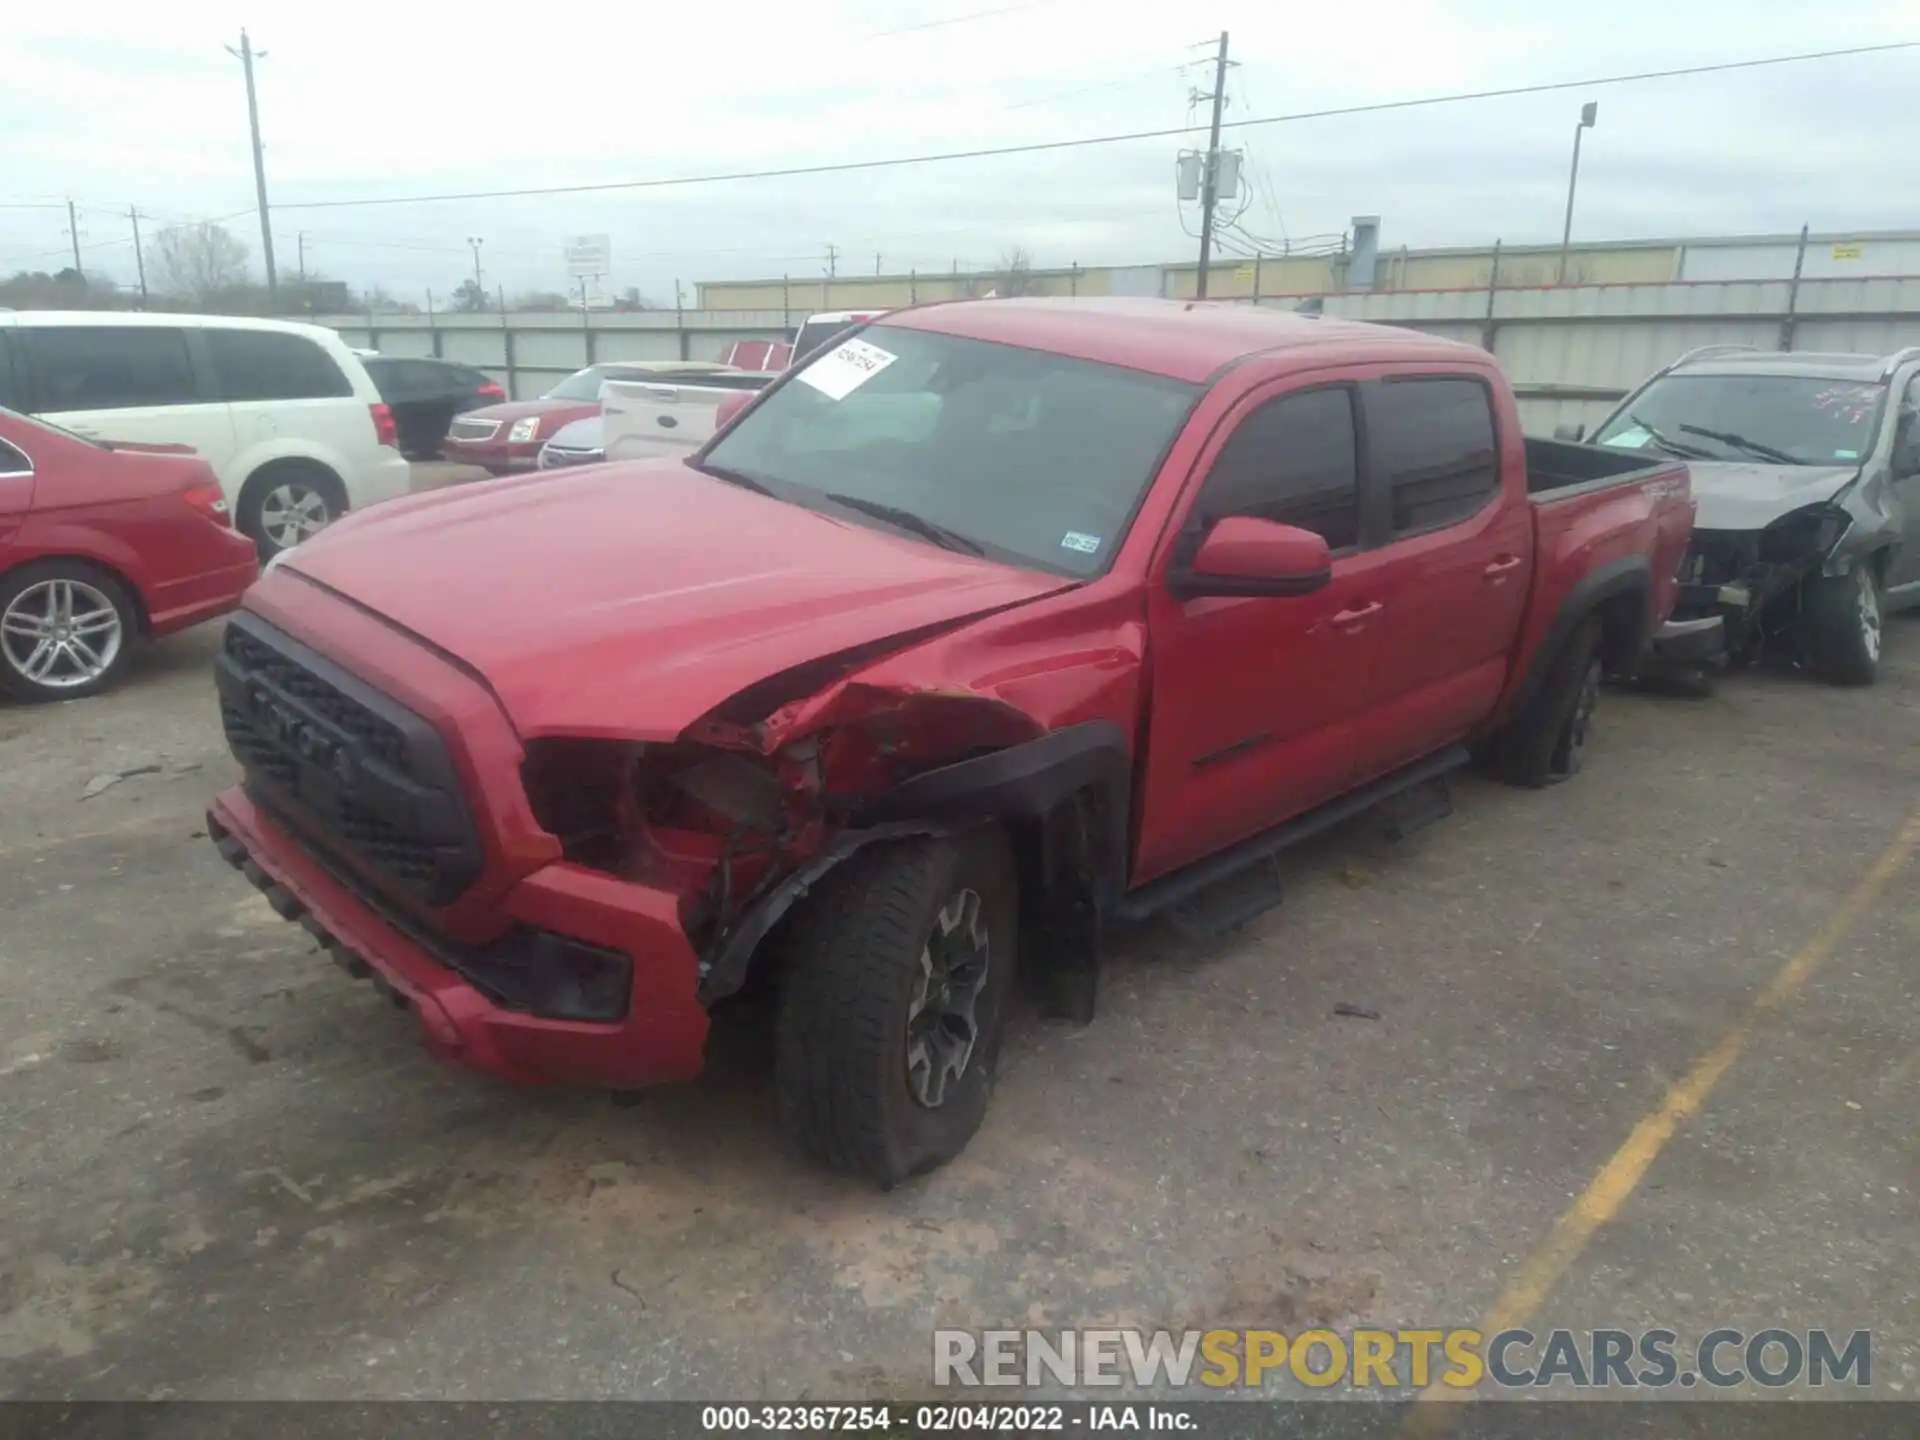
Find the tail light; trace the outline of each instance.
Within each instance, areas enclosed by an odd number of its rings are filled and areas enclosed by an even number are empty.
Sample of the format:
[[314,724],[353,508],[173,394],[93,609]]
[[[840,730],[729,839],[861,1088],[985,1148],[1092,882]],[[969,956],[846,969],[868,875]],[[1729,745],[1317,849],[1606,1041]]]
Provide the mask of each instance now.
[[182,492],[182,499],[191,507],[215,523],[224,526],[231,526],[229,507],[223,491],[217,484],[193,485]]
[[383,402],[376,402],[369,407],[376,434],[376,440],[379,445],[391,448],[397,448],[397,431],[393,415],[389,406]]
[[503,387],[495,382],[489,381],[479,386],[475,392],[477,397],[488,401],[504,402],[507,397]]

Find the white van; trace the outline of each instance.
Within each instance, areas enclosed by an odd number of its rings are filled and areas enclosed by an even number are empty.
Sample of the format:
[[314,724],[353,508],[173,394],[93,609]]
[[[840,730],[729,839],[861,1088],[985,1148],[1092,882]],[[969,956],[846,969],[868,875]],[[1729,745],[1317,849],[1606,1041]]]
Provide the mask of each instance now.
[[363,366],[339,336],[324,327],[264,319],[105,312],[0,312],[0,406],[35,415],[94,440],[189,444],[209,462],[221,481],[238,528],[255,540],[264,558],[291,546],[346,511],[408,492],[409,468],[396,446],[393,418]]

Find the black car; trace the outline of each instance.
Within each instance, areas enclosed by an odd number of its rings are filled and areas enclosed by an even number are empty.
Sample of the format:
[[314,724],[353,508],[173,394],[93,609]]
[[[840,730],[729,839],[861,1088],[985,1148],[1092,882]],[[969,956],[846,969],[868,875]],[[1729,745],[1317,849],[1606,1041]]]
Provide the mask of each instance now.
[[362,354],[363,364],[395,418],[400,452],[410,459],[435,459],[455,414],[502,402],[507,398],[503,386],[480,370],[462,364],[426,357],[399,357]]

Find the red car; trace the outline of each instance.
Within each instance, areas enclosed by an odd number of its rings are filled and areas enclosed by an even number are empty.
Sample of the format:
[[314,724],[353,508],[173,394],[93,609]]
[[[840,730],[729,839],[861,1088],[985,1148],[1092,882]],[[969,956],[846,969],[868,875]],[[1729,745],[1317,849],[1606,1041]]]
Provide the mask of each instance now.
[[210,467],[189,447],[96,443],[10,411],[0,410],[0,693],[27,700],[61,700],[93,693],[112,681],[141,639],[166,635],[233,609],[258,572],[255,546],[232,528],[221,486]]
[[643,361],[595,364],[573,374],[538,399],[500,403],[470,410],[453,418],[439,449],[445,459],[480,466],[495,476],[536,468],[541,447],[567,424],[601,414],[601,386],[608,380],[669,383],[675,380],[690,381],[734,367],[711,362]]
[[231,624],[217,674],[224,724],[247,781],[214,800],[208,834],[279,910],[416,1013],[437,1053],[507,1077],[628,1089],[699,1073],[710,1008],[751,984],[777,996],[777,1080],[788,1125],[827,1164],[890,1184],[953,1157],[982,1121],[1017,967],[1060,1012],[1090,1019],[1104,931],[1157,914],[1214,932],[1279,901],[1274,853],[1390,799],[1404,829],[1445,811],[1444,779],[1477,749],[1509,781],[1542,787],[1581,769],[1603,673],[1631,671],[1668,617],[1694,514],[1684,465],[1523,436],[1512,390],[1484,350],[1411,332],[1203,302],[1007,299],[901,311],[790,371],[691,456],[436,493],[346,517],[275,565]]

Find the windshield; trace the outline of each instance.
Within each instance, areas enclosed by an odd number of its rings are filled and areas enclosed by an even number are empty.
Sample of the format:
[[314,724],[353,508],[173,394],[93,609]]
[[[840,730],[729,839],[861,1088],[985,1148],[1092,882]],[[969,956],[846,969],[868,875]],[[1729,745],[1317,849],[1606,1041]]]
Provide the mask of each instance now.
[[1706,460],[1828,466],[1858,464],[1871,452],[1886,388],[1880,383],[1775,375],[1675,375],[1656,380],[1595,436],[1595,443],[1623,449],[1655,449]]
[[1084,577],[1102,572],[1124,535],[1135,506],[1200,391],[1190,384],[1026,349],[911,330],[876,327],[826,353],[744,415],[703,457],[702,465],[800,504],[1053,573]]
[[578,401],[595,401],[599,399],[601,386],[610,376],[606,367],[593,366],[575,373],[548,391],[544,398]]
[[863,323],[858,319],[838,320],[825,320],[813,319],[803,324],[796,335],[792,350],[791,363],[796,365],[811,357],[813,353],[833,340]]

